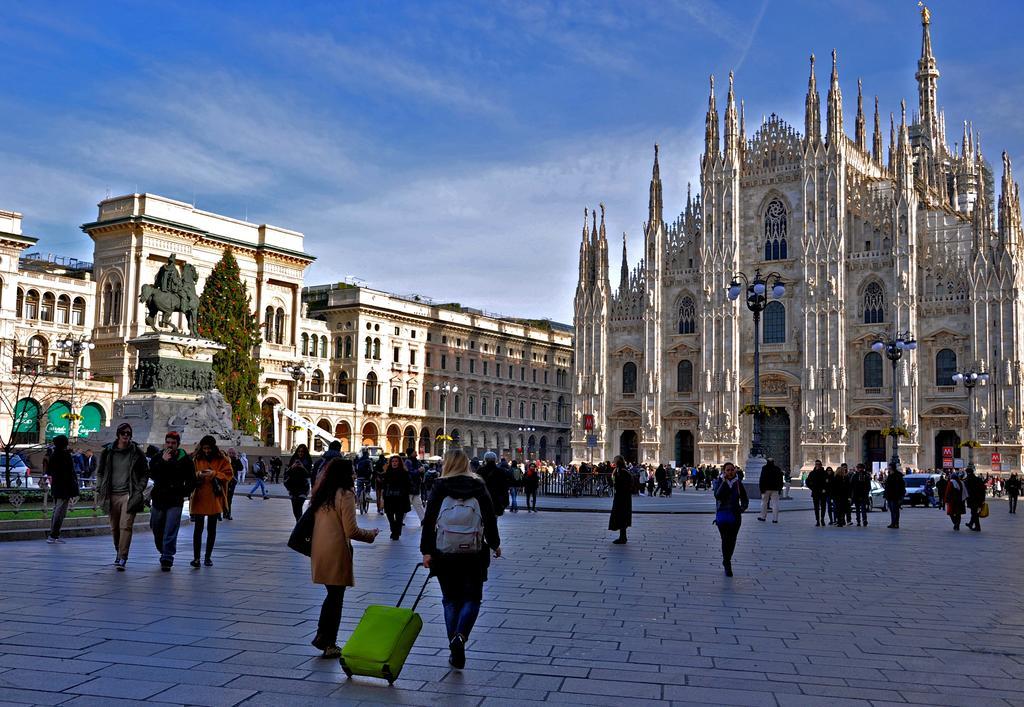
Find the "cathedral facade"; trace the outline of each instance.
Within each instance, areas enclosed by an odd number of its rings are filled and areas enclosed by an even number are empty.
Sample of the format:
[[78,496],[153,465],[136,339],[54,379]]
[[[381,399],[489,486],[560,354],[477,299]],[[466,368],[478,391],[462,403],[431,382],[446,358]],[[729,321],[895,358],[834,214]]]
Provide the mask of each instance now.
[[[766,453],[795,474],[820,459],[829,464],[884,461],[891,453],[892,400],[895,387],[902,462],[916,468],[941,467],[950,457],[968,457],[970,440],[981,445],[972,451],[977,468],[1019,469],[1022,449],[1022,354],[1024,322],[1020,204],[1008,157],[1002,156],[1000,194],[997,201],[993,173],[972,125],[965,122],[961,142],[950,144],[936,92],[939,73],[931,44],[929,12],[922,11],[922,48],[916,74],[919,90],[917,111],[890,114],[886,137],[876,97],[871,121],[858,83],[854,137],[843,132],[843,101],[835,52],[827,91],[824,126],[812,55],[802,133],[772,114],[748,139],[730,73],[724,120],[720,121],[712,76],[698,194],[688,194],[680,215],[666,221],[656,146],[642,258],[630,269],[624,239],[618,288],[611,288],[605,214],[585,212],[575,302],[575,378],[572,444],[574,459],[608,459],[619,453],[642,462],[692,464],[742,463],[749,451],[752,421],[740,411],[753,401],[754,318],[741,301],[728,300],[727,290],[736,273],[779,273],[787,285],[784,296],[769,303],[761,319],[761,403],[773,409],[763,422]],[[870,347],[875,341],[907,332],[919,342],[896,365]],[[988,385],[966,390],[952,376],[972,369],[990,374]]]

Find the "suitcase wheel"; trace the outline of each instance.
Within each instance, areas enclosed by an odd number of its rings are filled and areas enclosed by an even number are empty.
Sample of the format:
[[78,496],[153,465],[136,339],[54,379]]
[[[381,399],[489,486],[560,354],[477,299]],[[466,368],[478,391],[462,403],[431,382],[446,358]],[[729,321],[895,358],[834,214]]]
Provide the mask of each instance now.
[[340,664],[348,679],[351,679],[354,673],[349,669],[344,660],[344,657],[339,659]]
[[388,665],[384,665],[382,670],[382,674],[388,682],[389,686],[393,686],[397,676],[392,675],[391,671]]

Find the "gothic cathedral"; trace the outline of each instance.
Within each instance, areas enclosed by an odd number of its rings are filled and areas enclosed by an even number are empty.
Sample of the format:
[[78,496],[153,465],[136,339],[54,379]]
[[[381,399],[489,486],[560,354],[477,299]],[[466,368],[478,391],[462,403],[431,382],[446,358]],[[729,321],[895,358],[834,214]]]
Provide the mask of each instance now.
[[[1024,311],[1020,294],[1024,281],[1019,192],[1004,152],[1000,196],[996,203],[993,173],[972,126],[965,122],[960,146],[948,144],[944,114],[937,105],[938,68],[932,50],[928,9],[922,11],[922,46],[916,76],[920,92],[916,114],[890,115],[887,156],[877,98],[870,135],[859,82],[854,138],[845,135],[837,62],[833,51],[824,130],[812,55],[803,134],[773,115],[748,140],[730,75],[723,126],[720,122],[712,76],[698,196],[688,194],[681,215],[666,223],[656,146],[642,259],[630,270],[624,241],[619,288],[611,289],[604,209],[584,217],[575,305],[575,380],[572,446],[575,460],[607,460],[618,454],[645,463],[714,464],[747,458],[752,419],[739,413],[753,396],[753,318],[742,303],[725,295],[735,272],[779,272],[786,282],[786,294],[763,311],[761,331],[761,402],[773,410],[764,423],[763,441],[767,454],[795,474],[821,459],[828,465],[886,460],[895,385],[903,464],[918,468],[942,467],[945,456],[968,456],[961,443],[976,440],[975,464],[985,472],[997,452],[1003,469],[1018,469],[1022,450]],[[880,337],[909,332],[919,343],[895,367],[870,346]],[[990,373],[988,385],[967,391],[952,376],[973,369]]]

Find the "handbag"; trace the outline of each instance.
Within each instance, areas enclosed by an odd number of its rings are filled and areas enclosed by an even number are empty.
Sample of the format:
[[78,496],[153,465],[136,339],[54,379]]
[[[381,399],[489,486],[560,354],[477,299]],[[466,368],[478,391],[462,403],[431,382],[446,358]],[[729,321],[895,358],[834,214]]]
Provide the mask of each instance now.
[[311,507],[306,509],[300,517],[291,533],[287,542],[287,546],[293,550],[308,557],[311,557],[312,547],[312,539],[315,523],[315,513]]
[[987,518],[989,515],[989,507],[987,502],[984,502],[980,508],[978,514],[980,518]]
[[223,496],[223,490],[221,482],[218,477],[213,477],[211,481],[211,485],[215,496]]

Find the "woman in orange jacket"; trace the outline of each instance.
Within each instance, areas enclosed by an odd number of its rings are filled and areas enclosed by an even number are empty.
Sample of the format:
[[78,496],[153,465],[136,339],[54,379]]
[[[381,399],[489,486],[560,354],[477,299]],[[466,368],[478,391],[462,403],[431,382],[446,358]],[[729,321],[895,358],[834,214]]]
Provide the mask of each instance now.
[[204,565],[212,566],[212,553],[216,538],[216,526],[221,514],[225,512],[227,485],[233,477],[233,471],[229,458],[217,448],[215,437],[208,435],[202,438],[194,457],[197,484],[190,501],[190,515],[194,526],[193,541],[194,560],[189,564],[196,569],[200,566],[199,560],[204,526],[208,528]]

